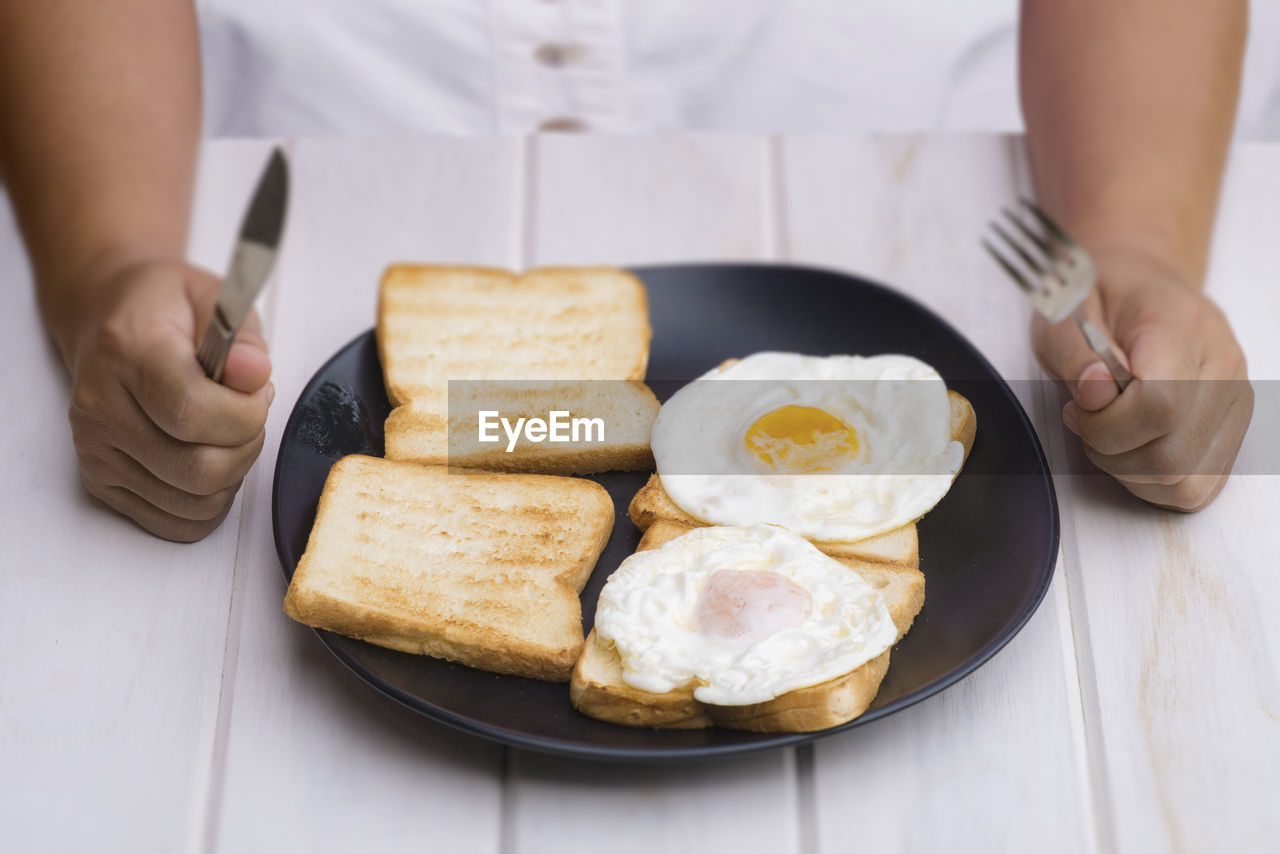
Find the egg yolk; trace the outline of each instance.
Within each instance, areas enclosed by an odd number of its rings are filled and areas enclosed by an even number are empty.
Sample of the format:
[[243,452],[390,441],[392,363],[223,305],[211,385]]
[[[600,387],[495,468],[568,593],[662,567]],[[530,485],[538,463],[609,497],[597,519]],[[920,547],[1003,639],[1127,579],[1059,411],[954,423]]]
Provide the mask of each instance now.
[[756,420],[746,432],[744,440],[747,451],[772,469],[789,473],[803,473],[831,471],[835,462],[856,456],[858,449],[858,431],[839,418],[821,409],[805,406],[787,405],[767,413]]
[[699,596],[696,606],[696,614],[699,630],[704,634],[719,637],[747,647],[778,632],[804,622],[813,611],[813,601],[808,591],[786,578],[772,571],[722,570],[714,572]]

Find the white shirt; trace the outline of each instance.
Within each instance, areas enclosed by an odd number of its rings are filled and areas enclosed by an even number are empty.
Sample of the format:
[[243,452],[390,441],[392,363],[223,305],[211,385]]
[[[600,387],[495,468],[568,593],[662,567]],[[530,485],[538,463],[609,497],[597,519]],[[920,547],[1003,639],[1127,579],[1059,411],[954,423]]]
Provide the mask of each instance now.
[[[607,131],[1013,131],[1022,128],[1016,94],[1016,0],[451,0],[200,0],[207,133],[214,136],[349,134],[410,130],[457,134],[522,133],[543,129]],[[1262,48],[1280,46],[1280,0],[1255,0],[1238,136],[1280,139],[1280,51]]]

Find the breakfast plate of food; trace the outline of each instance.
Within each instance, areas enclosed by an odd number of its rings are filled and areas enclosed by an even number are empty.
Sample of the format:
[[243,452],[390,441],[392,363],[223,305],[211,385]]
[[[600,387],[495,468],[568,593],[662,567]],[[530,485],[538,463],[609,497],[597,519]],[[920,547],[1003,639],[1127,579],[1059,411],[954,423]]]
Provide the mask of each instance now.
[[899,292],[841,273],[793,266],[704,264],[640,268],[548,268],[519,275],[479,268],[399,266],[384,276],[376,326],[337,352],[304,387],[286,426],[277,460],[273,505],[276,546],[287,580],[284,612],[313,628],[336,657],[372,687],[439,722],[516,747],[580,757],[653,761],[705,758],[792,745],[879,719],[941,691],[980,667],[1023,627],[1047,591],[1057,556],[1059,525],[1052,480],[1035,432],[1013,393],[980,353],[940,317]]

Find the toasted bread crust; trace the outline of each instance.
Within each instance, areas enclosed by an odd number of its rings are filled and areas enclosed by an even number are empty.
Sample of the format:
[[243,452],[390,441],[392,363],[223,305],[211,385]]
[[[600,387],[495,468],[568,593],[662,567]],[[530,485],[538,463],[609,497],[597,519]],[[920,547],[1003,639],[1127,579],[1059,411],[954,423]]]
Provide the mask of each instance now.
[[[858,717],[869,707],[889,666],[889,650],[849,673],[823,683],[784,694],[766,702],[740,706],[715,706],[696,700],[690,687],[659,694],[641,691],[622,682],[620,658],[614,648],[598,640],[593,629],[573,672],[570,684],[570,701],[580,712],[602,720],[630,726],[672,728],[698,728],[712,725],[765,732],[804,732],[830,728]],[[917,569],[870,563],[850,558],[840,560],[883,593],[900,639],[909,629],[924,603],[924,576]],[[663,520],[654,523],[643,535],[637,551],[655,548],[697,527]]]
[[446,469],[351,455],[336,463],[326,481],[307,548],[292,578],[283,606],[287,615],[300,622],[398,650],[435,656],[489,671],[566,682],[583,646],[579,594],[611,532],[615,510],[605,489],[591,481],[535,475],[450,474]]
[[573,706],[589,716],[610,722],[633,726],[689,729],[710,727],[713,723],[705,705],[695,699],[691,689],[678,689],[662,694],[641,691],[626,684],[621,677],[621,660],[614,649],[598,642],[594,628],[588,636],[570,681],[570,700]]
[[790,692],[767,702],[740,706],[707,706],[708,713],[715,724],[727,728],[766,732],[811,732],[829,728],[850,721],[861,715],[871,704],[888,669],[891,651],[887,651],[846,675],[822,684]]

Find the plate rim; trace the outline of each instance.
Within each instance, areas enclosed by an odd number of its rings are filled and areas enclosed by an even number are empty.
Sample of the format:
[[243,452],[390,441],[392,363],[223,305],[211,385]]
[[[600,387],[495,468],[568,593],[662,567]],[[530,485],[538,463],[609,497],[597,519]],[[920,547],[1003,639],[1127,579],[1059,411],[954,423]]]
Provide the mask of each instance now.
[[[1006,380],[971,342],[947,320],[909,294],[856,274],[830,268],[774,262],[721,262],[703,261],[684,263],[638,265],[621,268],[643,279],[645,273],[681,270],[711,270],[719,274],[741,269],[782,271],[843,279],[901,300],[941,325],[974,356],[1013,408],[1031,441],[1040,468],[1033,476],[1040,480],[1048,506],[1051,537],[1044,564],[1035,568],[1040,580],[1014,620],[975,652],[964,664],[901,698],[834,727],[803,733],[761,733],[759,739],[732,743],[669,748],[653,747],[602,746],[525,733],[478,721],[413,695],[359,664],[333,640],[340,637],[321,629],[311,628],[323,644],[351,673],[386,697],[434,721],[492,742],[551,755],[585,760],[648,763],[720,759],[803,744],[860,726],[903,710],[945,691],[983,666],[1014,638],[1040,608],[1056,573],[1061,534],[1061,519],[1054,481],[1045,451],[1033,423]],[[313,372],[297,396],[281,434],[273,472],[272,498],[272,527],[277,559],[288,583],[297,565],[289,566],[280,523],[281,479],[285,446],[304,410],[299,404],[313,393],[330,367],[372,338],[376,353],[376,326],[370,327],[343,344]],[[342,637],[342,642],[359,640]]]

